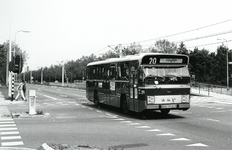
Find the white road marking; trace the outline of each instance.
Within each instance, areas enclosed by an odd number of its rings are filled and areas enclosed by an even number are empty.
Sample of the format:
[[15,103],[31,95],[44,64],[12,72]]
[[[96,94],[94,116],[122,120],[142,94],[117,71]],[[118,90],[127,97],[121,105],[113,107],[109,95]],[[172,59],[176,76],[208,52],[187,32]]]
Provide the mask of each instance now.
[[120,123],[131,123],[133,121],[120,121]]
[[148,126],[138,126],[134,128],[139,128],[143,129],[148,128],[152,128]]
[[200,143],[194,143],[196,144],[191,144],[185,146],[192,147],[208,147],[210,146]]
[[18,146],[23,145],[25,144],[21,141],[17,141],[15,142],[2,142],[2,146]]
[[140,125],[140,123],[132,123],[128,124],[125,124],[131,126],[136,125]]
[[13,119],[12,118],[6,119],[2,119],[1,117],[0,121],[13,121]]
[[47,95],[42,95],[45,97],[55,100],[56,100],[58,99]]
[[15,127],[17,125],[13,124],[3,124],[5,125],[0,125],[0,127]]
[[19,132],[17,131],[13,132],[0,132],[0,135],[12,135],[19,134]]
[[154,132],[160,132],[162,130],[156,129],[150,129],[152,130],[147,130],[145,131]]
[[160,134],[157,134],[157,136],[176,136],[174,134],[170,133],[164,133]]
[[17,130],[17,128],[0,128],[0,131],[6,131]]
[[114,120],[119,121],[124,120],[126,119],[118,118],[116,119],[111,119]]
[[5,124],[16,123],[12,121],[7,121],[9,122],[0,122],[0,124]]
[[220,122],[220,121],[215,119],[207,118],[208,121]]
[[3,136],[2,135],[1,140],[10,140],[21,139],[21,136]]
[[192,141],[190,139],[184,138],[178,138],[174,139],[170,139],[170,141]]

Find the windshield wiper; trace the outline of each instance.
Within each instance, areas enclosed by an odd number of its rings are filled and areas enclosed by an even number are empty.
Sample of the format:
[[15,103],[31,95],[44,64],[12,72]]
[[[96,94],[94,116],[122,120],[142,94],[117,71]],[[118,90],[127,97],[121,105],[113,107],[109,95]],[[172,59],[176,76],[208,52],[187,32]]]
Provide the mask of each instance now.
[[183,76],[173,74],[169,74],[165,76],[172,77],[180,77],[181,78]]
[[145,77],[158,77],[163,78],[165,76],[159,75],[150,74]]

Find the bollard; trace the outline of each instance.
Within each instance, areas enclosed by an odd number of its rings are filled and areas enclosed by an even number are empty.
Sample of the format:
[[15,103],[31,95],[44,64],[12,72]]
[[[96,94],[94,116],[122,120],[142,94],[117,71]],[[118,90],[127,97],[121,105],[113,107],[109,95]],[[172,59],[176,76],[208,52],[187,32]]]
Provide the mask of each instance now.
[[28,93],[28,102],[29,114],[32,115],[36,114],[36,90],[29,90]]

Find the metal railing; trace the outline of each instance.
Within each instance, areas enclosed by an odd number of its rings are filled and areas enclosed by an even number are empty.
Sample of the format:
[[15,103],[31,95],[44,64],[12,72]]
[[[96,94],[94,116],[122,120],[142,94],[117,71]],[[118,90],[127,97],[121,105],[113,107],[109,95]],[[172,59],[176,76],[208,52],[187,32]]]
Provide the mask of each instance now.
[[195,82],[195,84],[190,88],[194,88],[194,89],[198,90],[198,94],[207,93],[207,94],[209,97],[211,92],[212,92],[220,94],[231,95],[232,95],[232,92],[230,88],[228,91],[226,86],[222,86],[218,85],[210,84]]

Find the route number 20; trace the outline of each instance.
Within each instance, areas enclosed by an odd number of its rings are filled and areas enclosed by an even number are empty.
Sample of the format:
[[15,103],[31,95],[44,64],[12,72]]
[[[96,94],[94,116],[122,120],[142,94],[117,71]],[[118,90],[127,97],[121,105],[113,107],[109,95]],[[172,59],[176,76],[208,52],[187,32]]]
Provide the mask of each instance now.
[[149,64],[156,64],[157,59],[155,58],[151,58],[153,57],[149,58]]

